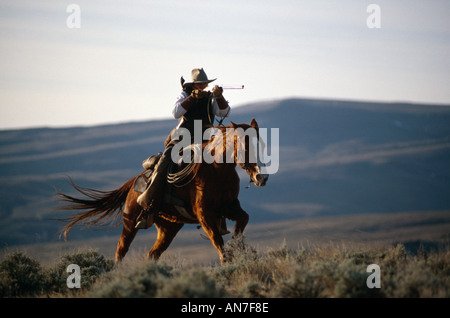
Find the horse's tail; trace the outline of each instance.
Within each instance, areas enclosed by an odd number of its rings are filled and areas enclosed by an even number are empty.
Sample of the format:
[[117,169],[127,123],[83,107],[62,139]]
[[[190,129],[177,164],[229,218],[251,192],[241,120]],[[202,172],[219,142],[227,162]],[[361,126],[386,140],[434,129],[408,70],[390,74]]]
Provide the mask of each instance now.
[[[58,207],[57,209],[68,210],[87,210],[87,211],[75,214],[59,220],[61,221],[68,222],[60,231],[60,235],[64,235],[64,237],[67,241],[68,232],[76,224],[81,223],[90,226],[94,225],[101,226],[105,226],[109,225],[119,217],[122,213],[122,209],[126,201],[128,193],[132,188],[135,178],[128,181],[119,188],[112,191],[102,191],[86,188],[79,187],[70,179],[72,186],[80,193],[89,198],[90,199],[80,199],[58,192],[57,195],[60,199],[60,201],[69,203],[70,204]],[[121,223],[117,221],[113,228],[119,225]]]

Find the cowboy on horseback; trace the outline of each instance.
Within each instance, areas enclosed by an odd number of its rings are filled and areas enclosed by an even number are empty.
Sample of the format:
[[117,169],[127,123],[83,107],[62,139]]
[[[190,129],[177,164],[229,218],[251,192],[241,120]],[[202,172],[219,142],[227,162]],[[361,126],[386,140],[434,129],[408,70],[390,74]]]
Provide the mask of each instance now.
[[[173,117],[180,120],[177,128],[184,128],[188,130],[193,138],[194,134],[194,120],[202,120],[202,135],[206,129],[211,127],[214,123],[215,116],[226,117],[230,114],[230,107],[222,94],[223,89],[217,85],[210,91],[205,90],[214,79],[209,80],[203,68],[194,68],[191,73],[191,82],[185,82],[182,76],[181,78],[182,91],[175,104],[172,111]],[[171,140],[166,146],[165,150],[155,167],[150,183],[146,190],[138,197],[137,202],[144,210],[138,218],[139,222],[136,224],[136,228],[143,229],[149,228],[153,223],[153,216],[159,210],[163,196],[167,177],[167,169],[171,160],[171,152],[173,147],[179,140]],[[224,235],[229,233],[226,226],[225,218],[219,217],[218,223],[221,234]]]

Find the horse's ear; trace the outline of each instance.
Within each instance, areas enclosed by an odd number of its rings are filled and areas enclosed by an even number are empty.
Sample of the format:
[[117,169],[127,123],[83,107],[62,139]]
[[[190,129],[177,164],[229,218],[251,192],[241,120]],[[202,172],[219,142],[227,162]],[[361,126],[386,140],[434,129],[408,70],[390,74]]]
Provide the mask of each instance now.
[[237,127],[237,124],[233,123],[235,122],[230,121],[233,128],[234,129],[238,128]]
[[258,125],[255,119],[256,118],[252,118],[251,122],[251,126],[256,129],[258,129]]

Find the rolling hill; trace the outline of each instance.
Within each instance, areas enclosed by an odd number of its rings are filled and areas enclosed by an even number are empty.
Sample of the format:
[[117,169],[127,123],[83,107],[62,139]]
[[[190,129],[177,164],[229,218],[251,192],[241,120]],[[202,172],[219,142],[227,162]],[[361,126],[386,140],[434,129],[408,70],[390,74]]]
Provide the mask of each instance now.
[[[259,224],[270,221],[288,221],[293,219],[363,214],[384,214],[407,211],[450,211],[450,106],[304,99],[285,99],[251,104],[233,109],[230,119],[235,122],[249,122],[254,116],[262,128],[279,128],[280,140],[280,170],[270,177],[266,187],[246,189],[248,177],[242,173],[240,198],[243,206],[250,215],[250,223]],[[150,155],[162,151],[165,137],[176,124],[176,120],[161,120],[88,127],[78,127],[55,129],[47,128],[0,131],[0,245],[5,246],[56,241],[61,224],[51,219],[64,214],[52,210],[57,204],[54,196],[57,189],[70,194],[75,194],[68,180],[68,175],[80,186],[106,190],[117,188],[141,171],[141,162]],[[109,232],[74,230],[69,237],[74,240],[117,234],[120,228]]]

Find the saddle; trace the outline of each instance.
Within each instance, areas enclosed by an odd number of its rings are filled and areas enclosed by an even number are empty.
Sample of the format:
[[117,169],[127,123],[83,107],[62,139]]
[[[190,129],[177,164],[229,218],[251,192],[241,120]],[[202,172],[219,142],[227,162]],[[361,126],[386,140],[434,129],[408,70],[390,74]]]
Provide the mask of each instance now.
[[162,155],[162,153],[161,152],[156,155],[154,155],[148,158],[142,162],[142,166],[145,170],[145,172],[137,177],[135,180],[133,187],[136,192],[142,193],[145,191],[151,180],[151,177],[153,173],[155,167]]
[[[171,181],[171,177],[179,171],[183,171],[185,167],[181,167],[171,161],[168,168],[167,184],[166,189],[164,193],[164,202],[173,205],[180,214],[184,217],[191,220],[196,220],[186,211],[186,203],[181,199],[173,194],[173,188],[174,184]],[[151,183],[154,170],[160,159],[163,153],[159,153],[152,156],[143,161],[142,166],[145,170],[144,172],[135,179],[133,186],[134,191],[141,193],[143,193]]]

